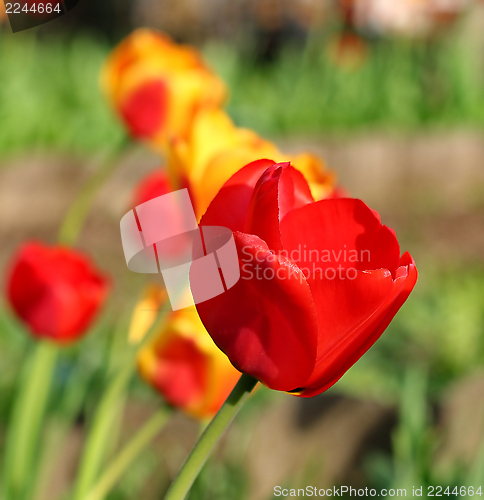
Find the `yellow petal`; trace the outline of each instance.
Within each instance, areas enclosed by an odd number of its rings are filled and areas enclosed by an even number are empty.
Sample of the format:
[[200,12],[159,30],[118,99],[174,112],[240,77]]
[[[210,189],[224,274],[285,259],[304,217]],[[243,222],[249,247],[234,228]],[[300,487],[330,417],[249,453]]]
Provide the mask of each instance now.
[[231,119],[224,111],[214,107],[201,109],[193,119],[188,139],[177,138],[171,142],[168,154],[169,170],[173,179],[177,178],[181,181],[176,185],[188,185],[195,201],[196,213],[200,216],[223,184],[237,171],[248,163],[263,158],[272,158],[277,160],[281,155],[277,149],[272,143],[261,138],[251,130],[237,128]]
[[128,341],[132,344],[137,344],[141,342],[154,322],[161,308],[167,299],[167,295],[165,290],[158,286],[152,284],[147,290],[143,299],[139,301],[134,310],[131,320],[128,335]]
[[202,179],[206,166],[211,159],[222,151],[229,149],[236,146],[238,142],[238,138],[237,129],[228,115],[223,111],[217,108],[209,108],[199,111],[193,121],[189,141],[190,157],[189,159],[190,163],[187,167],[190,181],[194,185]]
[[204,174],[200,182],[194,186],[193,191],[197,210],[197,214],[203,214],[212,200],[223,185],[230,177],[247,164],[260,159],[273,159],[278,162],[281,155],[272,143],[259,139],[249,144],[243,144],[228,150],[222,151],[211,160],[205,169]]
[[291,160],[292,165],[304,175],[310,187],[313,196],[316,201],[324,199],[331,195],[333,193],[336,183],[336,176],[334,172],[328,169],[324,161],[316,155],[309,153],[302,153],[292,159]]

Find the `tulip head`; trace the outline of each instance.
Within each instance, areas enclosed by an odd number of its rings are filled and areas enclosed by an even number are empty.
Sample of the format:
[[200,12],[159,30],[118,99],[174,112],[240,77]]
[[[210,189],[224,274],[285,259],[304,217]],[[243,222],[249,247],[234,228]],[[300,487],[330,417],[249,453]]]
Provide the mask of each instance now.
[[116,47],[106,62],[101,75],[101,82],[105,92],[133,137],[147,142],[159,149],[164,149],[171,136],[185,136],[195,113],[204,106],[219,106],[225,101],[227,92],[224,83],[208,69],[197,49],[177,44],[166,35],[149,29],[138,29]]
[[28,325],[34,337],[50,340],[62,344],[73,342],[84,335],[105,301],[108,290],[108,279],[98,271],[86,256],[77,251],[61,246],[48,246],[34,241],[23,245],[16,254],[11,264],[7,285],[7,297],[13,309],[19,318]]
[[[148,346],[142,349],[138,357],[138,366],[141,377],[158,391],[168,403],[197,418],[207,418],[215,414],[228,396],[241,375],[231,364],[225,355],[216,346],[206,331],[195,308],[191,307],[172,313],[167,323]],[[140,321],[142,312],[138,311],[132,322],[131,331],[131,338],[137,337],[147,329],[146,321]],[[163,291],[152,288],[144,304],[144,312],[150,313],[146,306],[156,303],[156,292],[162,298]]]
[[408,253],[401,256],[395,233],[381,223],[379,215],[359,200],[344,198],[315,201],[310,188],[303,175],[289,164],[277,164],[268,160],[261,160],[246,166],[227,181],[212,202],[201,220],[201,225],[229,227],[233,232],[238,252],[241,277],[238,283],[223,294],[197,305],[201,319],[215,342],[239,370],[256,378],[270,388],[294,393],[306,397],[317,395],[330,387],[368,350],[384,331],[415,285],[417,273],[413,260]]

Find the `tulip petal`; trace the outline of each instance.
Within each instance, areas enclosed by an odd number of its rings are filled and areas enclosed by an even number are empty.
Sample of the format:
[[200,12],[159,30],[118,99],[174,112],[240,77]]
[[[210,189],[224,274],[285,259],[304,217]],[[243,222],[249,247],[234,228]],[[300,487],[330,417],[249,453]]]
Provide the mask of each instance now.
[[[339,330],[339,338],[333,338],[333,331],[331,331],[331,339],[329,343],[323,339],[324,349],[320,348],[316,369],[299,395],[305,397],[312,397],[323,392],[335,384],[352,365],[358,361],[379,338],[408,297],[417,282],[417,272],[414,262],[407,252],[401,259],[399,268],[389,290],[386,277],[381,284],[375,283],[375,287],[381,286],[381,291],[388,291],[387,295],[379,307],[373,312],[368,311],[368,317],[358,325],[355,321],[355,328],[350,328],[345,332]],[[368,288],[362,287],[358,294],[350,299],[349,294],[355,291],[350,292],[346,286],[335,286],[339,289],[335,295],[327,295],[331,302],[328,302],[318,310],[319,318],[333,306],[341,317],[354,314],[349,302],[345,305],[344,298],[351,300],[358,307],[359,301],[364,300],[365,295],[372,292],[372,287]],[[328,320],[323,327],[324,330],[333,327],[331,315],[327,315]],[[376,275],[383,271],[372,271],[369,275]]]
[[211,158],[207,160],[206,166],[200,179],[191,178],[195,183],[196,189],[195,189],[197,209],[200,213],[204,213],[212,200],[227,180],[244,166],[258,158],[278,158],[281,156],[274,145],[268,141],[262,139],[252,132],[238,129],[237,137],[239,143],[231,147],[224,146],[214,153]]
[[309,185],[313,196],[315,200],[328,199],[326,198],[334,197],[336,177],[335,173],[327,169],[325,162],[322,159],[315,155],[310,153],[302,153],[293,159],[291,163],[303,176]]
[[159,168],[144,177],[136,187],[133,197],[133,207],[135,207],[153,199],[171,192],[172,190],[168,176],[161,168]]
[[300,267],[312,269],[315,263],[320,269],[335,268],[365,270],[388,269],[394,277],[399,264],[400,256],[399,245],[394,232],[386,226],[382,226],[377,213],[370,209],[361,200],[345,198],[324,200],[304,206],[287,214],[281,222],[281,231],[283,247],[292,260],[295,260]]
[[198,110],[207,107],[219,107],[226,98],[227,90],[224,84],[205,64],[200,53],[194,48],[177,44],[164,34],[148,29],[137,30],[118,45],[107,59],[101,74],[101,83],[107,95],[135,138],[145,140],[156,149],[165,149],[169,140],[174,136],[187,137],[194,116]]
[[280,220],[289,212],[314,201],[311,194],[309,186],[300,172],[291,167],[289,163],[279,163],[271,166],[262,175],[254,188],[245,229],[245,233],[257,235],[266,242],[271,249],[278,251],[282,250],[281,236],[279,226]]
[[[196,343],[193,339],[178,336],[168,339],[160,348],[156,347],[154,351],[145,350],[140,357],[139,361],[140,371],[166,399],[173,406],[189,409],[199,405],[207,391],[208,382],[207,377],[209,361],[208,356],[198,349]],[[152,373],[148,373],[152,364]]]
[[164,124],[166,117],[169,99],[167,87],[164,81],[159,79],[145,82],[128,95],[120,107],[120,112],[132,136],[137,139],[149,139],[155,137]]
[[[171,314],[153,341],[143,348],[138,355],[138,368],[142,377],[151,385],[172,405],[197,418],[212,417],[220,408],[240,377],[240,373],[231,364],[224,353],[220,351],[204,328],[195,307],[189,307]],[[156,299],[151,305],[144,300],[133,319],[133,326],[138,330],[147,328],[146,320],[152,321],[151,311],[146,311],[146,306],[153,308],[160,297],[161,289],[152,289],[147,300]],[[143,319],[141,306],[145,308],[144,313],[150,313]]]
[[[218,107],[201,109],[193,118],[189,138],[189,143],[191,152],[190,163],[188,166],[190,181],[196,185],[201,181],[208,161],[221,151],[225,149],[230,149],[237,146],[237,129],[228,114]],[[229,174],[225,179],[229,179]]]
[[266,242],[270,249],[278,251],[282,249],[281,237],[279,228],[280,200],[284,200],[284,194],[280,193],[280,189],[289,193],[290,189],[283,189],[287,186],[281,180],[282,177],[287,178],[287,175],[283,176],[283,167],[279,164],[275,164],[267,169],[262,175],[254,188],[247,217],[245,231],[246,233],[256,235]]
[[303,275],[294,263],[286,259],[277,257],[268,247],[266,243],[256,236],[235,232],[234,237],[238,250],[242,274],[238,283],[223,294],[196,306],[204,324],[215,342],[227,355],[237,369],[254,377],[272,389],[288,391],[300,386],[312,373],[316,359],[318,324],[310,290]]

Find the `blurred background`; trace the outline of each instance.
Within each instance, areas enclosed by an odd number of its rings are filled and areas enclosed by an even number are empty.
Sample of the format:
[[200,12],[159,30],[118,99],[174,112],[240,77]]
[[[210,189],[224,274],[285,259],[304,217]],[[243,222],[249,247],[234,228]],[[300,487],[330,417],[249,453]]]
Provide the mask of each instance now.
[[[203,472],[191,494],[190,499],[273,499],[273,487],[344,486],[381,488],[423,486],[431,486],[484,486],[484,2],[468,0],[169,0],[82,0],[72,12],[38,28],[12,35],[7,24],[0,25],[0,280],[3,288],[6,264],[20,242],[34,238],[54,243],[58,227],[75,194],[119,142],[124,130],[99,89],[99,69],[113,46],[138,26],[164,30],[178,41],[195,44],[232,89],[228,111],[238,125],[252,128],[287,152],[307,150],[320,154],[348,191],[381,213],[383,222],[396,230],[403,250],[410,250],[420,270],[417,288],[378,343],[328,393],[308,401],[262,389],[248,403]],[[88,423],[124,330],[114,326],[120,311],[129,311],[141,292],[144,280],[134,280],[125,265],[118,228],[138,181],[162,162],[142,146],[132,146],[98,195],[79,243],[115,278],[114,296],[95,330],[80,345],[66,350],[58,368],[42,455],[46,463],[36,481],[37,499],[66,499]],[[132,467],[108,499],[159,498],[195,440],[198,423],[179,415]],[[32,343],[2,301],[0,313],[0,446],[23,362]],[[158,404],[159,397],[139,381],[133,381],[126,407],[113,434],[113,452]],[[75,423],[66,435],[57,432],[61,422]]]

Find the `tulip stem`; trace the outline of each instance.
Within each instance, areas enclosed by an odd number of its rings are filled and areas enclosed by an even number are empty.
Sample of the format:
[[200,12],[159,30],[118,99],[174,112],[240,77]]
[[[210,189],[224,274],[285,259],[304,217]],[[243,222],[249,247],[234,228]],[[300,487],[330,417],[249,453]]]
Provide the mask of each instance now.
[[259,381],[245,374],[243,374],[223,405],[203,433],[185,462],[177,476],[172,483],[165,496],[164,500],[181,500],[185,499],[193,484],[210,455],[213,449],[235,417],[242,406]]
[[119,157],[121,152],[126,148],[129,143],[127,137],[123,137],[122,143],[116,145],[113,151],[104,162],[94,173],[88,180],[69,208],[60,228],[57,239],[59,243],[69,246],[75,246],[85,220],[88,214],[94,200],[100,189],[109,178],[119,164]]
[[10,419],[10,426],[6,448],[5,457],[4,495],[8,499],[23,499],[27,493],[29,484],[32,479],[32,472],[35,462],[35,458],[38,448],[40,433],[48,401],[58,350],[57,346],[49,342],[39,341],[36,345],[26,369],[21,385]]
[[117,483],[128,468],[142,451],[157,435],[165,425],[172,411],[167,407],[163,407],[151,417],[119,453],[107,468],[95,485],[90,491],[85,500],[103,500],[110,491]]

